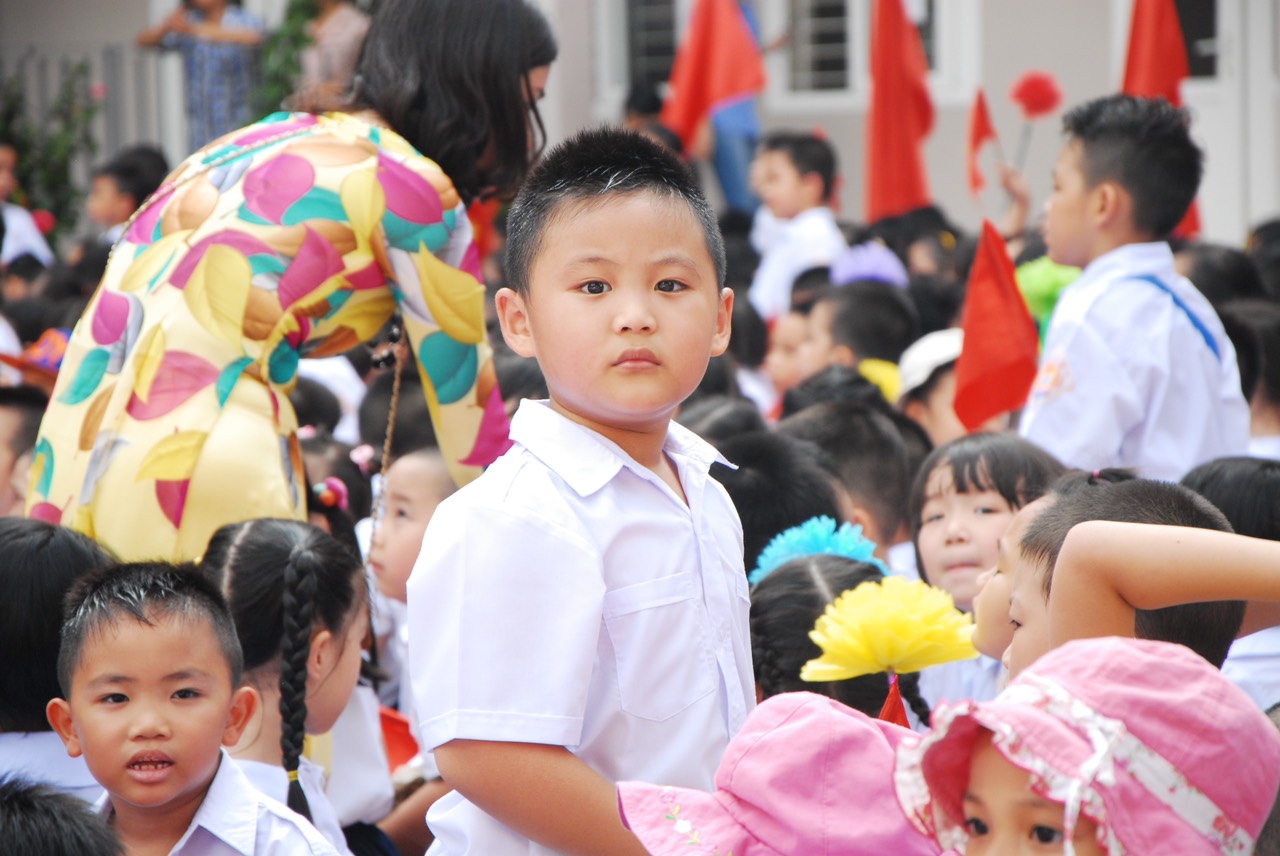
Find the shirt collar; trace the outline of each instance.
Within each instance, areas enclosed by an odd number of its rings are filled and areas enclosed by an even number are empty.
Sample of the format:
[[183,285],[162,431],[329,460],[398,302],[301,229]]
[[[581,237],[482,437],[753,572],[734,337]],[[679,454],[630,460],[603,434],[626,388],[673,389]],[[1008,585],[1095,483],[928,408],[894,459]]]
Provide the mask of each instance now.
[[[649,470],[638,463],[618,446],[598,433],[576,423],[551,409],[547,402],[524,400],[511,421],[511,439],[525,448],[562,478],[578,495],[587,496],[601,489],[624,467],[646,478],[653,476]],[[716,462],[733,467],[715,448],[692,432],[674,422],[669,425],[663,450],[677,462],[686,461],[705,473]]]
[[1080,278],[1105,276],[1117,270],[1129,275],[1134,272],[1172,270],[1174,265],[1173,253],[1166,242],[1151,242],[1149,243],[1125,244],[1099,256],[1087,265]]

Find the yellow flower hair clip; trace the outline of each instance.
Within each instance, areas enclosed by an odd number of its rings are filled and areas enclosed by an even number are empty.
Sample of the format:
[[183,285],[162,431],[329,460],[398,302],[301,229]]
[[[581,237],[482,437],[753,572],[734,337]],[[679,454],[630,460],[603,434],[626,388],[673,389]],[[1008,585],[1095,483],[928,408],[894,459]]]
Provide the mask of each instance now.
[[840,595],[817,620],[810,637],[824,653],[805,664],[800,673],[801,680],[812,682],[838,681],[881,672],[904,674],[951,661],[976,658],[979,654],[972,644],[973,626],[971,617],[957,610],[950,595],[921,581],[913,581],[891,576],[878,582],[868,581]]

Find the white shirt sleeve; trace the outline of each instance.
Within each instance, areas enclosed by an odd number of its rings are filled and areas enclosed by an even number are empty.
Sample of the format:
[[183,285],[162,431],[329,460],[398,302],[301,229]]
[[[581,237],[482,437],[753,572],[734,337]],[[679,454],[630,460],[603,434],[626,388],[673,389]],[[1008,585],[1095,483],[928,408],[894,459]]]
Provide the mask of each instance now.
[[477,505],[458,494],[438,507],[425,535],[423,549],[408,583],[409,637],[409,672],[425,751],[457,738],[525,742],[572,746],[579,742],[601,626],[604,592],[600,558],[590,541],[518,506]]

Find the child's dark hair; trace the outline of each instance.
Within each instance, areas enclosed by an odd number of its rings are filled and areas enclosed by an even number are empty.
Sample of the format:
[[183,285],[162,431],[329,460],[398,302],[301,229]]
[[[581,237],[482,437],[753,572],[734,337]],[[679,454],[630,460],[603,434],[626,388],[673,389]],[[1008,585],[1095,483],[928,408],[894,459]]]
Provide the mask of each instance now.
[[[1055,565],[1067,533],[1078,523],[1094,520],[1183,526],[1231,532],[1232,528],[1226,517],[1207,500],[1188,488],[1175,484],[1135,478],[1113,483],[1095,480],[1089,487],[1060,495],[1029,524],[1020,545],[1024,557],[1043,568],[1043,593],[1047,602],[1050,596]],[[1213,601],[1187,604],[1155,610],[1136,610],[1135,637],[1177,643],[1189,648],[1220,668],[1240,627],[1244,613],[1243,601]]]
[[587,205],[629,194],[647,192],[687,205],[702,227],[704,239],[720,286],[725,282],[725,251],[716,216],[689,169],[663,147],[637,133],[613,128],[584,130],[548,152],[531,172],[509,211],[506,250],[507,285],[522,295],[528,293],[532,268],[548,226],[572,205]]
[[1257,385],[1251,392],[1255,395],[1261,395],[1263,403],[1273,407],[1280,405],[1280,305],[1269,299],[1249,299],[1228,302],[1218,311],[1225,325],[1229,319],[1244,324],[1254,332],[1258,355],[1258,372]]
[[826,291],[817,302],[829,304],[832,310],[830,335],[834,345],[843,345],[855,353],[859,359],[878,359],[897,364],[904,350],[920,337],[919,319],[914,305],[902,289],[879,281],[860,280]]
[[76,580],[90,570],[112,564],[113,557],[85,535],[42,521],[15,517],[0,517],[0,551],[4,567],[2,575],[5,595],[0,601],[0,651],[4,651],[4,664],[0,671],[0,733],[50,731],[45,712],[48,701],[60,694],[58,676],[59,629],[63,618],[63,600]]
[[299,444],[303,453],[308,477],[315,483],[322,483],[327,477],[336,477],[345,485],[347,493],[347,513],[353,521],[370,516],[372,500],[372,491],[369,477],[353,457],[353,447],[320,430],[310,436],[299,439]]
[[341,403],[336,395],[323,383],[308,377],[297,377],[294,390],[289,394],[290,402],[294,409],[299,426],[307,426],[332,434],[342,417]]
[[813,444],[767,431],[760,431],[731,438],[721,443],[720,450],[725,458],[736,465],[736,469],[713,463],[710,472],[725,488],[737,509],[743,526],[745,570],[749,572],[755,568],[759,555],[776,535],[813,517],[826,516],[837,520],[842,519],[833,478],[823,463],[823,452]]
[[1242,456],[1216,459],[1192,469],[1179,483],[1196,492],[1215,506],[1225,517],[1235,532],[1249,537],[1280,541],[1280,461]]
[[[373,18],[355,69],[353,107],[374,109],[393,130],[440,165],[467,204],[490,188],[502,195],[519,187],[529,167],[531,140],[539,149],[546,137],[536,101],[527,90],[527,76],[533,69],[551,64],[557,56],[557,44],[544,14],[529,0],[383,0]],[[492,145],[492,167],[483,170],[477,153]]]
[[[390,454],[394,458],[419,448],[434,447],[438,445],[433,425],[415,360],[407,360],[402,368],[401,385],[398,398]],[[381,457],[390,419],[390,411],[394,388],[394,374],[386,371],[372,379],[358,410],[358,423],[362,441],[372,446],[377,456]]]
[[717,448],[731,438],[747,433],[763,431],[767,429],[764,419],[755,403],[745,398],[726,395],[707,395],[690,404],[682,406],[677,416],[677,421]]
[[886,406],[881,390],[853,367],[841,364],[833,364],[815,373],[784,393],[780,415],[784,419],[817,405],[830,402],[857,402],[873,407]]
[[956,493],[994,491],[1004,499],[1012,510],[1017,510],[1042,496],[1065,471],[1065,467],[1051,455],[1036,445],[1011,433],[1001,432],[982,432],[964,436],[937,448],[924,460],[913,483],[908,501],[908,520],[913,541],[917,538],[921,525],[921,513],[927,499],[925,495],[932,472],[943,466],[949,466]]
[[778,433],[813,443],[823,450],[833,466],[833,470],[854,502],[866,508],[874,519],[880,539],[892,543],[904,519],[908,482],[906,448],[895,425],[879,408],[851,401],[818,404],[786,418],[777,427]]
[[19,415],[17,428],[8,439],[8,445],[11,453],[15,458],[34,448],[37,442],[40,424],[49,401],[48,397],[41,389],[31,386],[22,385],[18,386],[0,386],[0,410],[15,410]]
[[817,174],[822,181],[822,194],[824,201],[829,200],[833,192],[836,174],[836,155],[834,149],[829,142],[812,134],[800,133],[789,131],[777,131],[765,135],[760,142],[760,151],[765,152],[780,152],[788,158],[802,177],[809,174]]
[[[888,675],[881,673],[840,681],[813,683],[800,680],[800,671],[805,663],[820,656],[822,652],[809,636],[817,619],[840,594],[868,582],[878,583],[884,576],[874,565],[834,555],[818,554],[789,561],[773,570],[751,590],[750,631],[755,679],[763,698],[786,692],[810,691],[823,694],[874,717],[881,711],[889,690]],[[918,689],[918,674],[900,676],[900,691],[922,723],[929,724],[929,710]]]
[[1209,243],[1195,243],[1180,253],[1190,260],[1187,277],[1196,287],[1216,308],[1229,300],[1240,299],[1266,298],[1270,296],[1264,284],[1257,265],[1244,250],[1232,246]]
[[118,192],[131,198],[136,209],[161,185],[168,171],[167,161],[159,150],[149,146],[137,146],[123,150],[93,171],[92,178],[105,177],[113,181]]
[[45,856],[124,856],[124,849],[111,828],[83,800],[49,786],[13,778],[0,781],[0,837],[7,852]]
[[[254,670],[280,658],[279,673],[282,763],[287,772],[297,771],[305,737],[307,664],[313,627],[318,623],[338,636],[346,631],[355,609],[365,608],[365,579],[360,560],[328,534],[314,527],[294,520],[260,519],[220,527],[211,538],[200,567],[205,577],[223,593],[235,618],[247,670]],[[288,794],[288,807],[310,819],[310,809],[300,783],[291,777]]]
[[1203,172],[1203,152],[1189,137],[1189,113],[1162,100],[1118,94],[1092,100],[1072,108],[1063,118],[1063,128],[1067,136],[1082,145],[1082,166],[1086,187],[1093,187],[1104,181],[1115,181],[1133,198],[1133,227],[1154,238],[1164,238],[1179,223],[1196,195]]
[[58,661],[58,678],[65,698],[70,698],[74,673],[81,660],[84,647],[92,636],[127,618],[152,627],[158,619],[176,616],[189,620],[196,618],[207,620],[214,632],[230,673],[231,687],[239,687],[243,674],[243,655],[231,614],[221,593],[190,564],[171,564],[163,562],[138,562],[114,565],[88,572],[73,585],[66,598]]

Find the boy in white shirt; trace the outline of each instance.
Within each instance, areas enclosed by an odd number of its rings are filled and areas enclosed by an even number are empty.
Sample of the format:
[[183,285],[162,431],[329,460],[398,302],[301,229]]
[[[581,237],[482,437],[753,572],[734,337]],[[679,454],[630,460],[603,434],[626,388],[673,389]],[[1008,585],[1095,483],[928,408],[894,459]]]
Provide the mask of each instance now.
[[127,854],[168,853],[172,856],[336,856],[336,851],[304,818],[258,792],[221,747],[236,743],[260,699],[255,690],[241,685],[243,658],[231,616],[220,592],[191,566],[139,563],[106,568],[84,576],[68,594],[57,669],[64,696],[48,702],[47,716],[73,758],[83,755],[93,775],[107,792],[96,808],[116,832]]
[[790,310],[792,286],[799,275],[811,268],[829,266],[847,249],[847,242],[839,228],[829,204],[834,188],[836,169],[835,152],[828,142],[810,134],[775,132],[764,137],[752,170],[757,191],[765,207],[778,221],[767,244],[760,248],[761,259],[747,296],[764,320],[771,325]]
[[1045,234],[1049,255],[1055,263],[1083,267],[1083,274],[1062,292],[1047,333],[1040,368],[1019,428],[1021,434],[1069,465],[1089,470],[1107,467],[1134,467],[1145,477],[1175,481],[1195,465],[1219,457],[1245,453],[1249,437],[1249,411],[1241,390],[1235,352],[1210,304],[1192,284],[1175,272],[1173,254],[1163,239],[1173,230],[1194,198],[1202,174],[1202,153],[1189,136],[1187,114],[1163,101],[1116,95],[1081,104],[1063,118],[1067,140],[1054,167],[1054,192],[1046,204]]
[[507,242],[508,283],[495,298],[504,337],[516,354],[537,357],[551,394],[548,402],[523,401],[512,422],[513,449],[435,510],[408,586],[410,675],[423,737],[453,793],[436,802],[427,817],[436,838],[430,854],[646,853],[618,819],[615,782],[637,778],[710,788],[720,755],[754,703],[741,525],[728,496],[707,471],[719,454],[670,419],[728,343],[733,295],[724,285],[724,250],[714,215],[688,171],[662,148],[632,133],[609,129],[581,133],[542,159],[511,209]]

